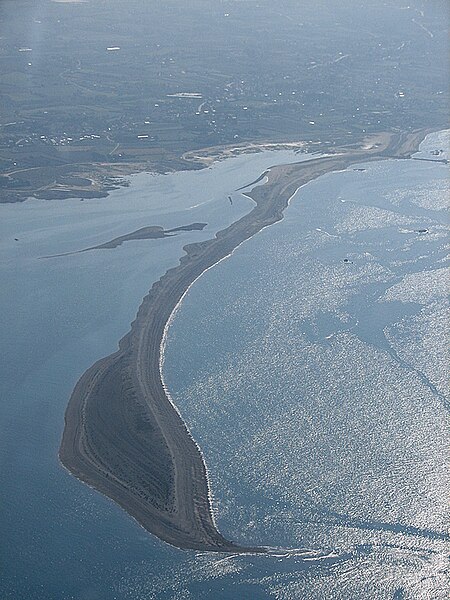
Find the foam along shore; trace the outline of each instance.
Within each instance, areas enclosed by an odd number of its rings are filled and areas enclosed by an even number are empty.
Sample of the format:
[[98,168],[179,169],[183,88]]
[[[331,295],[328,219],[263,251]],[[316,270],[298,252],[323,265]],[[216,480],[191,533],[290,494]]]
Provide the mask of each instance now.
[[267,173],[267,182],[247,193],[256,202],[251,212],[218,233],[213,239],[184,246],[185,253],[178,266],[170,269],[154,284],[142,303],[128,334],[123,337],[116,352],[98,361],[84,373],[74,389],[66,411],[65,424],[59,455],[62,463],[72,474],[112,499],[151,533],[177,548],[205,551],[244,553],[265,552],[266,548],[244,547],[225,539],[218,530],[214,520],[206,467],[201,451],[171,400],[163,382],[161,370],[165,334],[172,315],[190,286],[202,273],[233,252],[235,248],[264,228],[280,220],[289,201],[298,188],[326,173],[345,169],[355,163],[382,159],[388,157],[407,158],[416,150],[429,130],[395,134],[387,134],[363,148],[344,149],[341,153],[293,164],[273,167]]

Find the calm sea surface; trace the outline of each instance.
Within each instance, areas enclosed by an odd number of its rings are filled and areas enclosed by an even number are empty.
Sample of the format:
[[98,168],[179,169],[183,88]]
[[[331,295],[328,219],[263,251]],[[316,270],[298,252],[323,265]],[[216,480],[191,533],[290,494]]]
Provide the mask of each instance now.
[[[445,419],[447,414],[445,328],[449,310],[445,300],[445,247],[448,231],[446,166],[418,160],[388,161],[358,165],[307,184],[294,196],[282,222],[262,231],[197,281],[186,296],[169,331],[163,375],[175,401],[205,455],[219,528],[233,540],[272,547],[270,555],[224,557],[178,551],[149,536],[114,504],[65,473],[56,458],[67,400],[78,377],[98,358],[114,350],[152,282],[178,261],[184,243],[207,238],[251,208],[251,201],[236,193],[231,206],[226,196],[253,179],[272,164],[298,160],[292,153],[278,152],[233,158],[204,171],[163,176],[133,176],[130,187],[101,200],[29,201],[20,205],[0,206],[1,339],[0,470],[0,597],[7,599],[130,599],[265,598],[290,599],[445,598],[445,556],[450,548],[446,534]],[[121,247],[50,259],[38,257],[85,248],[148,225],[174,227],[196,221],[209,223],[203,232],[188,232],[169,239],[128,242]],[[448,135],[440,133],[428,137],[418,157],[435,158],[429,151],[448,147]]]

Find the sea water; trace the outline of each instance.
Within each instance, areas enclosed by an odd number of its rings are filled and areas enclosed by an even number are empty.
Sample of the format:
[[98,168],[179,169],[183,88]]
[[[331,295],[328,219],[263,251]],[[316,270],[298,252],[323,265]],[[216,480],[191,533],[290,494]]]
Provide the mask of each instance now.
[[[2,338],[1,469],[1,597],[38,599],[261,598],[442,598],[445,548],[444,475],[445,359],[442,330],[446,308],[441,284],[447,219],[443,210],[447,172],[443,164],[418,161],[387,161],[357,165],[307,184],[295,195],[283,221],[259,233],[196,282],[186,296],[169,331],[163,374],[176,403],[205,455],[218,525],[225,535],[239,542],[271,546],[268,556],[222,556],[177,551],[149,535],[113,503],[74,479],[62,469],[56,458],[67,400],[78,376],[98,358],[114,350],[152,282],[179,259],[184,243],[207,238],[251,208],[251,202],[239,195],[230,206],[227,195],[257,177],[269,165],[299,158],[275,153],[239,157],[200,172],[134,177],[130,187],[98,201],[30,201],[21,205],[1,207]],[[174,227],[196,221],[208,222],[208,228],[167,239],[129,242],[118,248],[49,259],[39,257],[93,246],[147,225]],[[421,148],[425,156],[446,141],[439,134],[429,137]]]
[[[234,190],[249,183],[273,164],[308,159],[308,155],[284,151],[242,155],[202,170],[164,175],[142,174],[130,177],[130,186],[113,191],[108,198],[81,201],[77,199],[47,201],[31,199],[20,204],[0,205],[0,505],[0,599],[114,598],[113,593],[126,571],[150,557],[159,573],[163,556],[179,560],[180,553],[152,538],[113,503],[74,479],[59,464],[57,454],[64,423],[64,412],[76,381],[94,361],[116,350],[118,341],[129,329],[140,303],[155,280],[179,262],[184,244],[205,239],[251,210],[254,202]],[[92,247],[143,227],[158,225],[170,229],[195,222],[207,223],[203,231],[182,232],[164,239],[129,241],[119,247],[48,258],[53,255]]]
[[[418,160],[390,160],[351,166],[341,173],[331,173],[305,186],[294,196],[283,221],[261,232],[236,250],[232,257],[206,273],[189,291],[169,331],[164,370],[166,382],[174,400],[204,452],[219,527],[226,537],[244,544],[260,544],[273,548],[268,557],[237,556],[224,561],[203,558],[195,584],[187,583],[199,559],[160,579],[178,597],[217,597],[224,597],[297,599],[336,598],[446,598],[446,557],[449,547],[447,502],[448,358],[446,342],[448,275],[446,259],[448,235],[448,171],[444,164]],[[433,159],[430,150],[448,148],[448,135],[430,135],[417,158]]]

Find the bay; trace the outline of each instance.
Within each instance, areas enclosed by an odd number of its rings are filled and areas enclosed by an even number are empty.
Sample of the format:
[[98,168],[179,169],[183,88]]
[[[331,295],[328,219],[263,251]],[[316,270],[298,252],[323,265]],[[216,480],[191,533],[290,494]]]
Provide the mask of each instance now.
[[[199,172],[132,176],[130,186],[100,200],[29,201],[21,205],[0,206],[1,332],[1,503],[0,590],[2,598],[58,599],[241,598],[444,598],[444,557],[449,544],[445,533],[444,486],[445,353],[442,332],[447,307],[442,288],[448,218],[445,212],[446,167],[422,161],[386,161],[355,166],[307,184],[293,199],[283,221],[259,233],[193,284],[170,326],[163,373],[174,400],[205,455],[219,528],[232,539],[271,546],[269,556],[217,556],[178,551],[151,537],[114,504],[65,473],[56,459],[67,399],[79,375],[97,359],[115,349],[152,282],[178,261],[184,244],[209,237],[252,207],[249,199],[232,191],[258,177],[270,165],[308,157],[279,152],[240,156]],[[209,223],[203,232],[188,232],[169,239],[128,242],[119,248],[46,259],[41,257],[84,249],[147,225],[174,227],[196,221]],[[449,143],[442,132],[426,138],[417,157],[431,158],[430,151]]]
[[[127,332],[141,301],[151,286],[167,269],[177,264],[186,243],[206,239],[250,210],[253,203],[235,189],[251,182],[273,164],[307,159],[309,155],[282,151],[245,155],[219,162],[204,170],[163,175],[141,174],[130,177],[130,186],[113,191],[108,198],[82,201],[78,199],[46,201],[32,199],[20,204],[0,205],[0,426],[1,519],[0,528],[0,596],[6,599],[127,598],[129,593],[117,591],[126,572],[148,559],[156,572],[183,559],[183,555],[151,537],[110,501],[71,477],[59,464],[57,455],[68,399],[77,380],[92,363],[115,350],[119,339]],[[50,258],[44,257],[88,248],[143,227],[156,225],[172,228],[195,222],[208,223],[204,230],[185,232],[165,239],[130,241],[119,247]]]

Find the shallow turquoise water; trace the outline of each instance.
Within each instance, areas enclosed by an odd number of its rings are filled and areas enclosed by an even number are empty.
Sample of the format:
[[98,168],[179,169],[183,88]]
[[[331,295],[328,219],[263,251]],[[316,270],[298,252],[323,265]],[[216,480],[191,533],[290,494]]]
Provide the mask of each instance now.
[[[230,206],[226,195],[255,178],[271,164],[295,159],[288,153],[268,153],[229,160],[205,171],[158,177],[137,175],[129,188],[97,201],[36,202],[0,207],[2,289],[0,293],[2,354],[1,395],[1,597],[14,599],[285,598],[441,598],[443,558],[445,548],[443,495],[443,378],[441,325],[445,308],[440,281],[446,229],[448,220],[441,208],[446,171],[442,165],[416,161],[389,161],[331,174],[307,185],[293,199],[284,220],[254,237],[193,284],[169,331],[164,373],[174,399],[206,456],[219,527],[233,539],[282,548],[265,557],[221,557],[176,551],[148,535],[111,502],[75,480],[60,467],[56,457],[67,399],[78,377],[96,359],[114,350],[151,283],[178,260],[183,244],[208,237],[249,209],[252,203],[239,195]],[[147,225],[175,226],[195,221],[208,221],[208,229],[168,239],[130,242],[119,248],[44,260],[38,257],[88,247]]]

